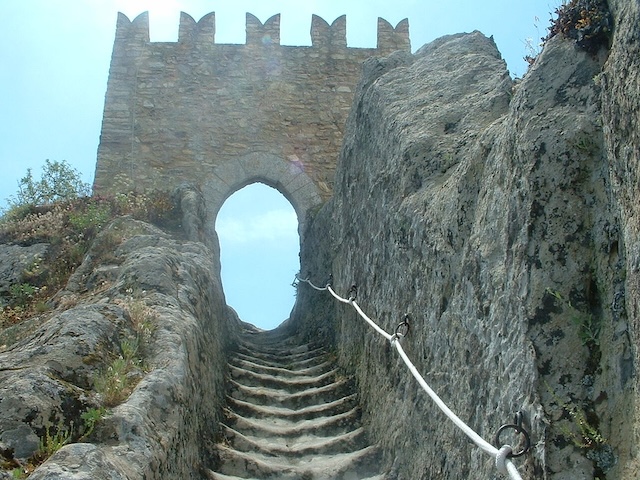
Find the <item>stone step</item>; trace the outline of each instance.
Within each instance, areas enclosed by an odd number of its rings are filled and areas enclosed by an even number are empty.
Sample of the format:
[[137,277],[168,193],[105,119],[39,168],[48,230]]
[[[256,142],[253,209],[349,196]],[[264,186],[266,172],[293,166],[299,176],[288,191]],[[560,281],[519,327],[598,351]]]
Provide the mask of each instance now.
[[277,367],[289,370],[298,370],[304,368],[312,367],[327,361],[329,356],[326,352],[320,349],[305,353],[295,354],[288,354],[284,353],[280,355],[267,353],[253,352],[247,349],[239,348],[235,356],[264,366]]
[[333,361],[326,357],[311,358],[295,361],[297,362],[283,362],[277,363],[271,360],[267,360],[253,356],[249,356],[241,353],[237,353],[229,359],[230,363],[236,363],[238,360],[243,361],[247,361],[253,364],[257,364],[261,367],[274,368],[289,372],[289,375],[295,375],[299,372],[311,369],[316,368],[329,362],[334,363]]
[[249,343],[259,345],[289,345],[296,346],[308,344],[296,336],[278,329],[266,331],[262,330],[254,331],[246,331],[242,334],[240,336],[239,340],[244,343]]
[[222,480],[330,480],[381,480],[379,453],[376,447],[370,446],[360,421],[361,417],[353,380],[342,377],[336,368],[334,356],[311,344],[300,344],[297,339],[275,332],[261,332],[252,330],[239,342],[236,352],[230,357],[226,402],[220,427],[220,440],[217,446],[217,472],[208,471],[208,478]]
[[[214,472],[210,470],[206,472],[208,480],[264,480],[253,477],[240,477],[233,475],[227,475],[219,473]],[[353,477],[349,478],[345,477],[345,480],[386,480],[386,477],[383,475],[374,475],[366,478],[360,477]],[[315,478],[306,476],[308,477],[296,477],[297,480],[305,479],[306,480],[330,480],[325,476],[318,476]],[[279,480],[282,477],[278,477]]]
[[364,429],[361,427],[339,435],[321,436],[311,433],[300,435],[294,438],[281,438],[273,437],[265,438],[258,436],[241,433],[223,424],[222,434],[226,442],[236,450],[242,452],[257,452],[269,456],[294,457],[325,455],[356,451],[367,446]]
[[327,403],[337,398],[341,398],[347,396],[353,389],[352,382],[345,379],[340,379],[324,386],[318,387],[311,387],[296,393],[289,393],[282,389],[263,387],[254,387],[246,386],[230,379],[228,380],[229,388],[229,396],[235,399],[251,403],[258,406],[274,406],[296,410],[303,409],[310,406],[320,404]]
[[274,457],[255,452],[241,452],[225,446],[219,446],[218,453],[221,464],[219,471],[225,475],[231,475],[241,478],[256,478],[260,479],[271,478],[281,480],[321,479],[344,480],[359,480],[379,474],[379,453],[376,447],[369,446],[355,452],[339,453],[328,455],[305,456],[296,458],[282,457]]
[[279,375],[259,373],[243,368],[230,365],[229,373],[231,379],[238,383],[248,387],[262,387],[274,389],[279,389],[289,393],[297,393],[309,388],[316,388],[325,386],[335,382],[337,374],[337,369],[322,373],[318,375],[309,375],[290,377],[284,377]]
[[331,416],[345,412],[357,406],[357,396],[353,394],[348,396],[325,403],[312,405],[304,408],[294,409],[276,406],[269,406],[257,405],[227,396],[227,404],[236,412],[246,418],[275,418],[290,421],[295,421],[308,420],[323,417]]
[[229,365],[262,374],[272,375],[282,378],[295,378],[303,376],[311,376],[323,374],[334,369],[334,362],[327,360],[317,365],[295,370],[258,364],[246,359],[246,357],[233,356],[229,361]]
[[304,343],[302,344],[294,340],[293,341],[285,340],[279,340],[275,342],[271,341],[260,341],[257,337],[253,339],[240,339],[238,343],[238,347],[252,352],[257,352],[263,354],[270,354],[275,356],[286,355],[298,355],[316,351],[326,351],[323,347],[309,343]]
[[355,407],[345,412],[304,420],[293,421],[281,418],[249,418],[241,416],[229,409],[225,409],[225,424],[248,435],[259,436],[268,439],[288,439],[311,432],[319,436],[338,435],[345,433],[353,429],[359,422],[361,413],[359,407]]

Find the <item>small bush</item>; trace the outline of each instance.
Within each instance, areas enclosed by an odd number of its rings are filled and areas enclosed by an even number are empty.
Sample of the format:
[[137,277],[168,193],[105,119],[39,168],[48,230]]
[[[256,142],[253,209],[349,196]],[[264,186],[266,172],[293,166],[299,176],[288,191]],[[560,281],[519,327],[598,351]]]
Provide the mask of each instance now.
[[95,427],[107,414],[107,410],[103,407],[97,408],[90,408],[81,414],[81,418],[84,423],[84,430],[83,437],[88,437],[94,431]]
[[36,286],[26,283],[20,284],[14,284],[9,287],[9,292],[11,296],[12,304],[22,307],[26,306],[34,296],[37,293],[38,289]]
[[39,463],[43,462],[59,450],[65,445],[71,441],[72,437],[72,432],[63,428],[61,424],[55,429],[55,433],[51,433],[50,427],[46,427],[44,436],[40,438],[40,444],[38,452],[34,455],[34,459]]
[[137,358],[138,355],[139,343],[138,339],[134,337],[135,338],[129,338],[122,340],[120,347],[121,349],[122,357],[128,364],[132,365],[136,365],[140,362]]
[[127,398],[131,391],[131,386],[129,381],[128,374],[131,370],[131,365],[123,357],[118,357],[111,362],[111,364],[94,378],[94,387],[97,393],[101,395],[103,404],[107,406],[113,406],[117,405]]
[[82,210],[78,211],[73,211],[69,213],[69,222],[74,231],[81,232],[90,229],[101,229],[112,217],[112,210],[111,205],[91,202],[88,202]]
[[125,308],[129,316],[134,330],[142,342],[145,342],[149,340],[156,328],[155,322],[156,316],[155,312],[141,299],[130,299],[125,303]]
[[103,405],[110,407],[117,405],[125,400],[131,393],[142,376],[143,370],[142,371],[143,362],[140,355],[141,338],[139,332],[136,336],[125,338],[120,342],[120,350],[121,354],[116,358],[104,369],[99,374],[94,377],[94,389],[101,396]]
[[591,54],[596,54],[601,47],[608,47],[613,27],[613,21],[606,0],[571,0],[556,9],[557,18],[551,21],[548,36],[542,40],[546,41],[558,34],[575,40],[576,44]]
[[21,323],[21,322],[38,314],[42,314],[51,309],[46,300],[49,296],[49,291],[46,286],[38,287],[25,283],[12,285],[9,289],[10,293],[9,304],[0,309],[0,328],[4,328]]
[[30,316],[29,312],[22,307],[16,306],[17,307],[5,306],[0,312],[0,328],[5,328],[9,326],[15,325],[21,322]]
[[27,473],[25,472],[23,468],[14,468],[11,473],[12,478],[15,479],[22,479],[27,478]]
[[8,198],[10,209],[8,213],[9,217],[18,217],[26,212],[33,206],[49,205],[61,201],[65,201],[90,195],[90,186],[82,181],[80,173],[65,161],[51,161],[47,159],[43,167],[40,180],[34,180],[31,168],[27,169],[27,173],[19,182],[19,189],[16,195]]

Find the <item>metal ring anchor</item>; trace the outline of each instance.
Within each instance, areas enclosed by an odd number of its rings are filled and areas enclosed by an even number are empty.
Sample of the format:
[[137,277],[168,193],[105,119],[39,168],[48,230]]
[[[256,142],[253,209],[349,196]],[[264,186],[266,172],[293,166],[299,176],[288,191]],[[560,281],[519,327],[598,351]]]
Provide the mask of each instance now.
[[350,289],[348,293],[348,300],[350,301],[354,301],[357,297],[358,290],[356,284],[353,284]]
[[332,286],[333,282],[333,276],[331,272],[328,277],[328,278],[325,283],[325,287],[329,287]]
[[508,457],[513,458],[521,456],[528,452],[530,448],[530,437],[528,433],[522,426],[522,413],[518,412],[515,417],[514,424],[506,424],[501,426],[498,430],[495,436],[495,444],[499,449],[502,444],[500,440],[500,436],[502,432],[508,429],[514,429],[516,434],[521,434],[524,439],[524,445],[521,451],[517,452],[512,452]]
[[[410,321],[409,323],[410,318],[408,314],[405,314],[405,315],[402,322],[397,325],[394,334],[395,338],[404,337],[409,333],[410,329]],[[404,328],[404,332],[400,330]]]

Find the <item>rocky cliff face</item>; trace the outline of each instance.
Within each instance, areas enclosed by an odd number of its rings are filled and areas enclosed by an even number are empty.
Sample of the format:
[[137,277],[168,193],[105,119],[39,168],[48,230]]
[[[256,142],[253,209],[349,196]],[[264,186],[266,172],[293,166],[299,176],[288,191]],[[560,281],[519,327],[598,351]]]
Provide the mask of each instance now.
[[[629,256],[637,242],[634,196],[638,191],[637,82],[637,5],[621,1],[611,6],[618,28],[608,60],[605,51],[593,56],[577,48],[574,41],[553,37],[524,79],[514,86],[492,41],[477,32],[441,38],[413,54],[367,61],[351,113],[337,174],[335,195],[316,216],[304,239],[301,272],[319,284],[332,272],[334,287],[344,295],[357,282],[359,305],[391,333],[407,312],[413,328],[403,341],[409,357],[450,407],[488,441],[521,410],[535,446],[530,454],[516,461],[525,478],[636,478],[637,444],[631,417],[636,410],[637,306],[629,291],[636,291],[636,269]],[[301,285],[294,318],[308,335],[323,335],[337,344],[343,365],[356,373],[375,440],[380,442],[397,478],[493,478],[493,463],[450,424],[418,387],[387,344],[347,307]]]
[[640,191],[640,131],[638,127],[640,119],[640,38],[637,28],[640,23],[640,6],[637,2],[621,0],[610,0],[609,4],[617,21],[610,55],[599,78],[602,91],[602,121],[612,189],[612,200],[620,217],[621,229],[619,234],[625,253],[623,266],[626,276],[624,283],[625,293],[623,307],[629,322],[628,330],[618,333],[630,337],[633,348],[628,357],[626,364],[634,367],[630,372],[628,406],[625,418],[621,419],[622,438],[625,442],[621,446],[625,456],[632,459],[620,468],[620,478],[640,478],[640,407],[637,400],[640,390],[640,385],[637,372],[639,356],[640,334],[640,232],[638,195]]
[[[27,459],[39,450],[50,449],[64,441],[74,442],[63,447],[28,477],[37,479],[70,478],[201,478],[200,466],[210,455],[207,440],[216,432],[225,390],[223,375],[226,367],[225,348],[232,342],[233,326],[239,321],[225,304],[219,277],[219,259],[202,243],[177,238],[147,224],[123,216],[101,232],[82,264],[70,279],[66,288],[54,298],[55,310],[33,320],[14,335],[23,339],[7,347],[0,354],[0,442],[3,465],[27,465]],[[192,215],[185,215],[188,233],[198,232]],[[94,424],[90,426],[85,417],[93,411]],[[98,413],[98,405],[110,406],[109,411]]]

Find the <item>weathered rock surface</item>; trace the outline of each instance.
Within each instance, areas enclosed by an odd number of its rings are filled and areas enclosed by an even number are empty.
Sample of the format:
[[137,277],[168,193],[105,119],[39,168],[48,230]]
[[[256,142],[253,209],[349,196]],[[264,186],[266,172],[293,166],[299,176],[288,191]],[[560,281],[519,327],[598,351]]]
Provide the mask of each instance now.
[[9,296],[11,286],[21,283],[25,275],[25,271],[33,268],[34,264],[43,260],[46,254],[49,244],[39,243],[28,246],[12,245],[6,244],[0,245],[0,307],[6,306],[7,302],[5,297]]
[[[344,295],[357,282],[359,305],[390,333],[408,312],[413,326],[404,343],[407,353],[435,390],[456,413],[491,443],[499,425],[511,422],[515,413],[522,411],[535,448],[516,463],[525,478],[628,478],[621,473],[633,460],[628,445],[637,445],[627,418],[634,409],[635,347],[631,340],[625,292],[626,255],[617,203],[612,201],[610,163],[602,129],[601,90],[594,80],[603,68],[603,59],[591,57],[560,37],[551,40],[519,86],[513,86],[493,41],[477,32],[441,38],[414,54],[368,60],[351,112],[336,179],[335,195],[315,218],[306,235],[301,256],[303,272],[320,284],[332,272],[334,286]],[[301,285],[293,321],[310,337],[321,335],[338,345],[342,365],[355,371],[365,406],[365,418],[398,478],[494,478],[494,464],[439,412],[387,346],[350,308]]]
[[629,336],[633,347],[625,353],[626,378],[629,384],[626,413],[620,424],[620,451],[621,461],[619,478],[640,478],[640,402],[640,377],[638,373],[640,334],[640,206],[638,199],[640,192],[640,39],[639,31],[640,19],[640,6],[637,1],[609,0],[608,4],[616,20],[610,55],[598,80],[602,90],[602,121],[612,188],[612,199],[620,215],[620,247],[626,251],[623,266],[626,272],[624,284],[624,297],[619,297],[616,305],[629,321],[629,329],[620,331],[619,335]]
[[[63,447],[29,477],[34,479],[73,478],[201,478],[200,464],[208,455],[208,445],[200,439],[215,433],[224,392],[225,347],[232,341],[227,328],[238,321],[225,305],[220,283],[218,262],[203,244],[178,240],[147,224],[122,217],[100,234],[86,258],[70,280],[67,289],[56,297],[57,309],[34,333],[0,354],[0,441],[20,463],[37,451],[48,427],[53,432],[68,431],[76,443]],[[144,305],[150,338],[139,346],[144,357],[140,370],[132,373],[142,378],[127,400],[114,407],[89,437],[81,437],[88,430],[81,418],[82,413],[102,403],[92,387],[99,371],[104,371],[118,355],[126,355],[124,341],[138,334],[135,323],[141,321],[131,307],[131,300]]]

